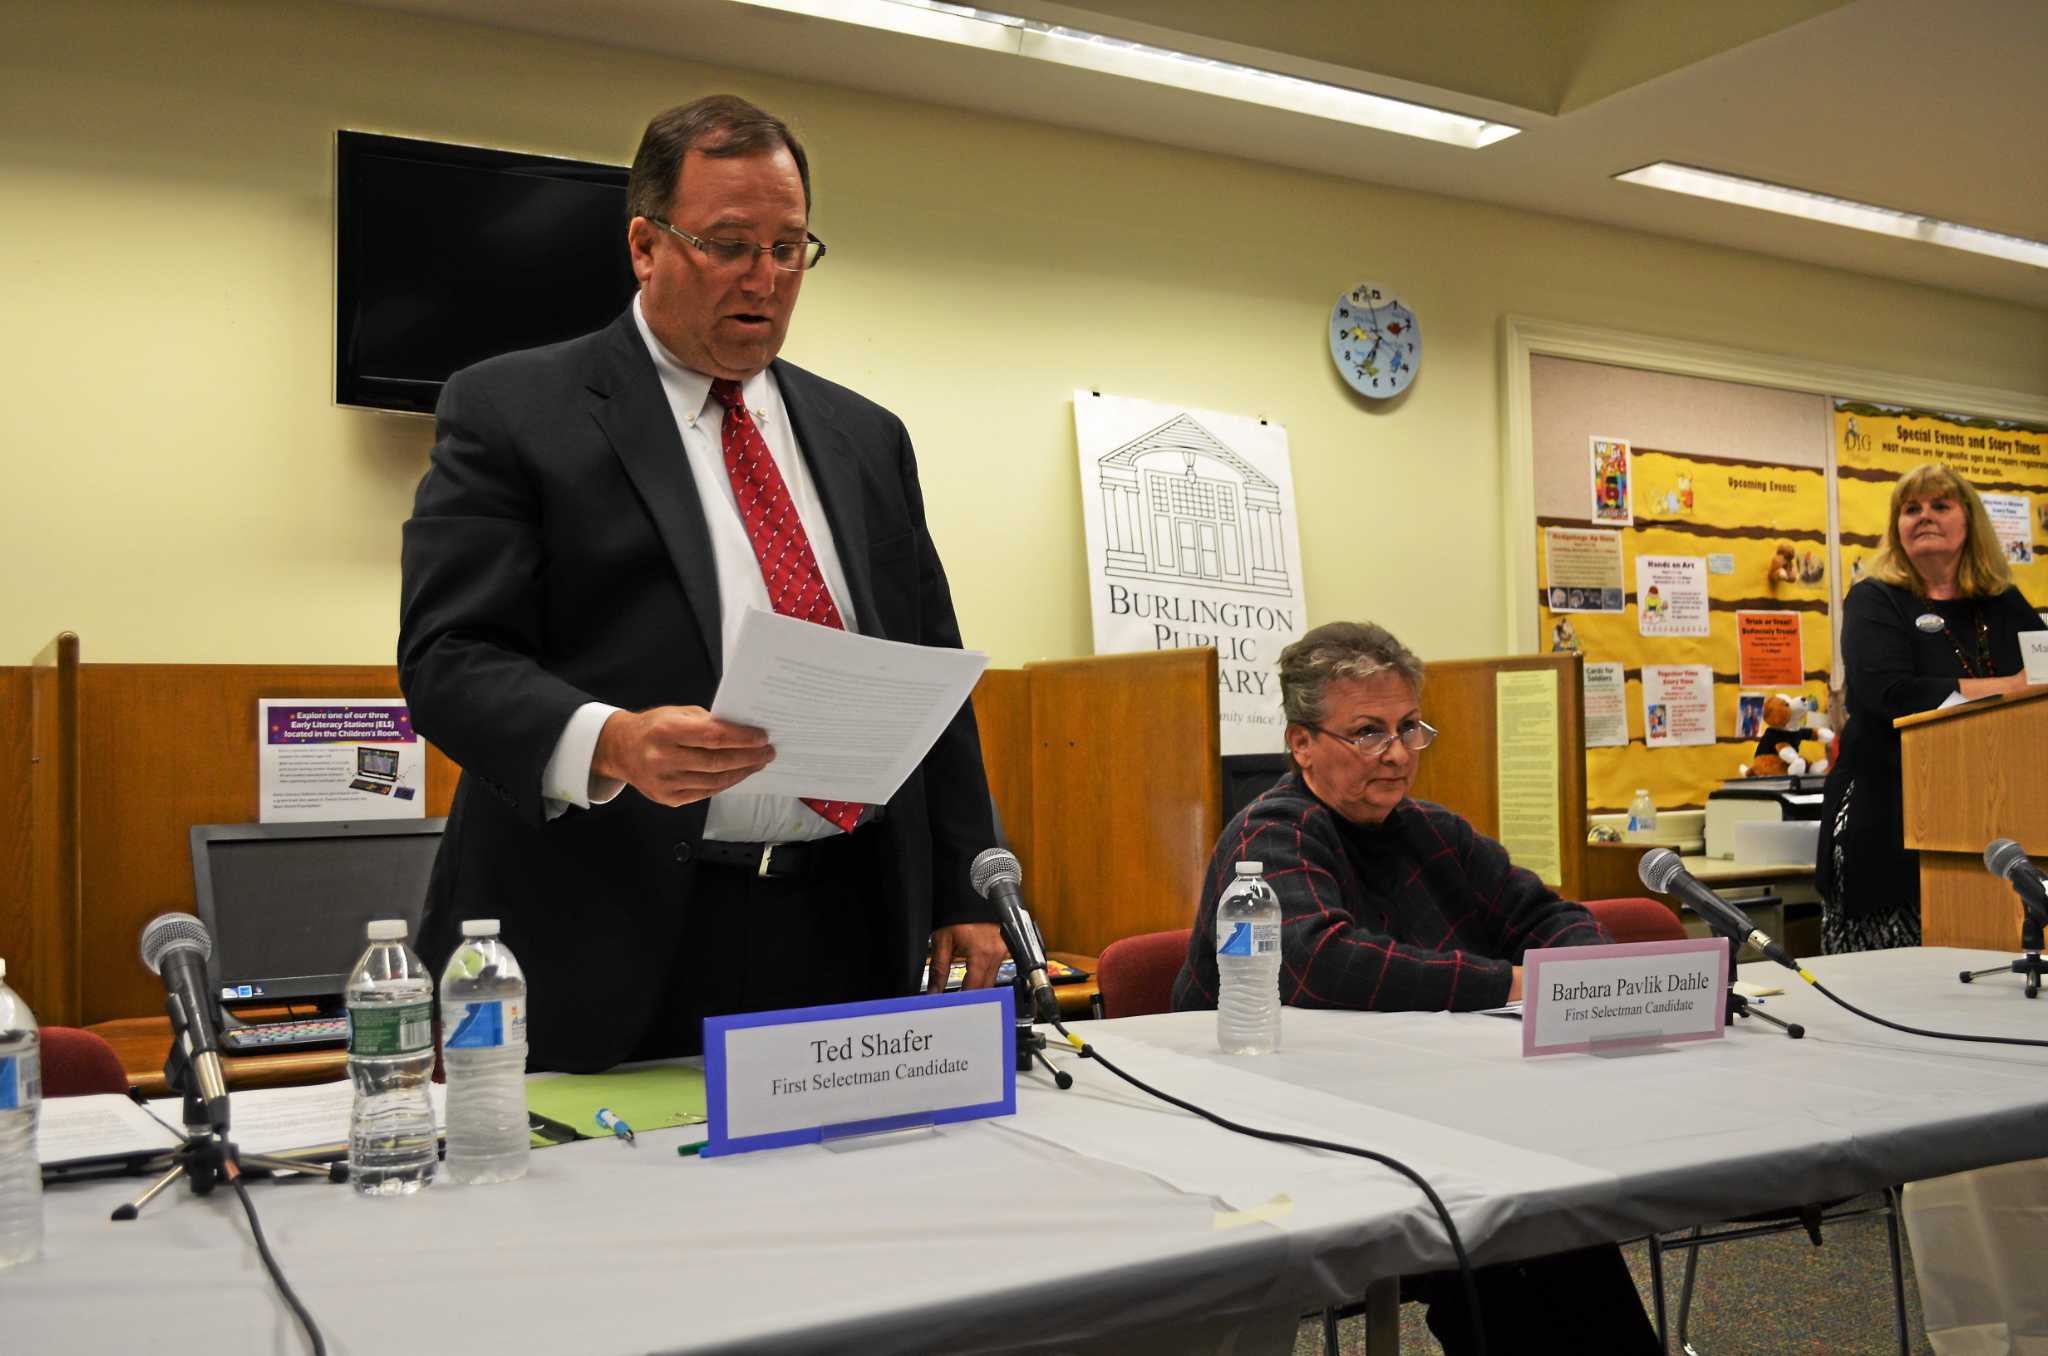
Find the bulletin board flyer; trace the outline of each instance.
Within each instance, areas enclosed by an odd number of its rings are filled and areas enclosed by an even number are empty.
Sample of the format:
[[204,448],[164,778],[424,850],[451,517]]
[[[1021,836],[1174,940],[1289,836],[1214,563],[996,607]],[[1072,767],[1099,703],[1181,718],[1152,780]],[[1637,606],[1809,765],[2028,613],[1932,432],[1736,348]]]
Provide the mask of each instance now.
[[425,747],[412,728],[408,705],[402,701],[374,698],[259,699],[258,730],[261,822],[294,822],[423,817],[425,805]]

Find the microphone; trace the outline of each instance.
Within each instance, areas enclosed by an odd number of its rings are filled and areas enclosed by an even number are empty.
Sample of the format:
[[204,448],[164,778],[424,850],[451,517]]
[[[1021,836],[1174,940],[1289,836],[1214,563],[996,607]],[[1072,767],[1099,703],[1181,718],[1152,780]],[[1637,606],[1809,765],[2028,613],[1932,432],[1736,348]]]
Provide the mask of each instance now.
[[2021,845],[2011,838],[1998,838],[1986,846],[1983,856],[1986,866],[1991,873],[2007,880],[2021,900],[2026,913],[2037,922],[2048,924],[2048,877],[2034,865]]
[[1771,960],[1796,971],[1800,967],[1783,947],[1759,929],[1745,913],[1719,896],[1684,868],[1678,855],[1667,848],[1655,848],[1646,853],[1639,864],[1639,876],[1643,884],[1655,893],[1674,895],[1717,930],[1735,941],[1747,940]]
[[[171,912],[157,916],[144,927],[139,945],[144,966],[163,980],[167,994],[166,1005],[176,1039],[197,1083],[197,1093],[188,1093],[188,1109],[194,1096],[204,1106],[204,1125],[224,1135],[228,1127],[228,1099],[213,1020],[205,963],[211,952],[211,939],[202,922],[187,913]],[[188,1129],[193,1126],[188,1112]]]
[[1054,1022],[1058,1017],[1058,1002],[1046,974],[1046,960],[1038,935],[1021,895],[1021,867],[1013,852],[994,846],[979,853],[971,866],[970,881],[976,893],[997,905],[1002,933],[1017,968],[1032,996],[1037,1021]]

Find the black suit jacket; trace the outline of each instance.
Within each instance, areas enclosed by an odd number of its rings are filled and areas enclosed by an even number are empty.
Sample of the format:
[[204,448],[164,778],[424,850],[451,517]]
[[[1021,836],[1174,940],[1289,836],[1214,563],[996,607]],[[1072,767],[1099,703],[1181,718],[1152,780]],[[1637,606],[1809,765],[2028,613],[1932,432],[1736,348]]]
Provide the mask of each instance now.
[[[463,768],[429,890],[419,949],[436,973],[456,944],[462,918],[496,917],[529,978],[530,1048],[537,1067],[604,1068],[627,1057],[655,1015],[682,932],[707,806],[659,807],[629,787],[611,803],[546,819],[540,794],[543,770],[570,715],[592,699],[632,710],[667,704],[710,705],[722,671],[718,587],[704,515],[657,371],[629,311],[605,330],[563,344],[496,357],[454,375],[437,408],[437,442],[404,531],[399,673],[415,727]],[[961,643],[947,584],[927,529],[912,447],[900,419],[853,392],[778,360],[773,368],[787,413],[823,501],[862,634],[940,647]],[[967,883],[973,854],[995,841],[972,706],[964,705],[931,753],[890,802],[880,825],[885,935],[877,939],[883,991],[913,992],[933,927],[995,918]]]

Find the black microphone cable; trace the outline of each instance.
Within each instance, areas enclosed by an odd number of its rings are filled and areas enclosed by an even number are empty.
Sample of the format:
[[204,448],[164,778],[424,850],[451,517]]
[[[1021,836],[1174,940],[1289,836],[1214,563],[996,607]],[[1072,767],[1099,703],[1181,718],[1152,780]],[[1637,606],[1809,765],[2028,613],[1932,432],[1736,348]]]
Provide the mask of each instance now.
[[269,1247],[252,1200],[243,1182],[239,1164],[231,1153],[224,1162],[222,1175],[232,1187],[247,1216],[253,1237],[267,1272],[284,1300],[306,1331],[314,1356],[326,1356],[326,1346],[317,1325],[286,1279],[280,1266]]
[[2048,1047],[2048,1040],[2033,1038],[2007,1037],[1947,1032],[1925,1029],[1894,1022],[1865,1011],[1830,991],[1801,964],[1794,967],[1799,976],[1829,1000],[1856,1015],[1881,1026],[1908,1034],[1933,1038],[1979,1043],[2039,1047]]
[[[1682,868],[1678,855],[1661,847],[1646,854],[1639,864],[1639,874],[1645,886],[1662,895],[1685,889],[1697,890],[1701,903],[1687,895],[1685,904],[1711,923],[1719,923],[1742,936],[1731,936],[1731,960],[1743,937],[1759,945],[1771,959],[1794,972],[1833,1003],[1866,1020],[1906,1034],[1975,1043],[2048,1047],[2048,1040],[1945,1032],[1909,1026],[1868,1013],[1830,991],[1802,964],[1764,934],[1756,930],[1748,917]],[[2009,840],[1997,840],[1986,853],[1987,864]],[[1996,866],[1992,873],[2003,874]]]
[[1454,1252],[1470,1315],[1473,1351],[1486,1356],[1487,1348],[1476,1282],[1471,1262],[1451,1215],[1438,1193],[1418,1172],[1393,1157],[1356,1146],[1243,1125],[1153,1087],[1112,1063],[1090,1044],[1073,1034],[1058,1020],[1050,1023],[1083,1059],[1093,1059],[1117,1077],[1145,1093],[1229,1131],[1265,1141],[1283,1143],[1360,1157],[1392,1169],[1407,1178],[1423,1192],[1439,1218]]

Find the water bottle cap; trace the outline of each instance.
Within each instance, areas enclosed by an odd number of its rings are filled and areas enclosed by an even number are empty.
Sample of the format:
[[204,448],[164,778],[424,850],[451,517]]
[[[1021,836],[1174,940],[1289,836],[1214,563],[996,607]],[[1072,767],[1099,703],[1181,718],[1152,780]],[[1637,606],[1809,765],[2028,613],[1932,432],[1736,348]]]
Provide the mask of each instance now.
[[367,925],[367,934],[370,941],[385,941],[405,939],[409,927],[404,919],[379,919],[370,921]]
[[463,921],[461,929],[463,937],[485,937],[497,935],[500,930],[499,919],[472,919]]
[[1263,863],[1259,861],[1244,860],[1235,864],[1235,874],[1242,877],[1263,874]]

